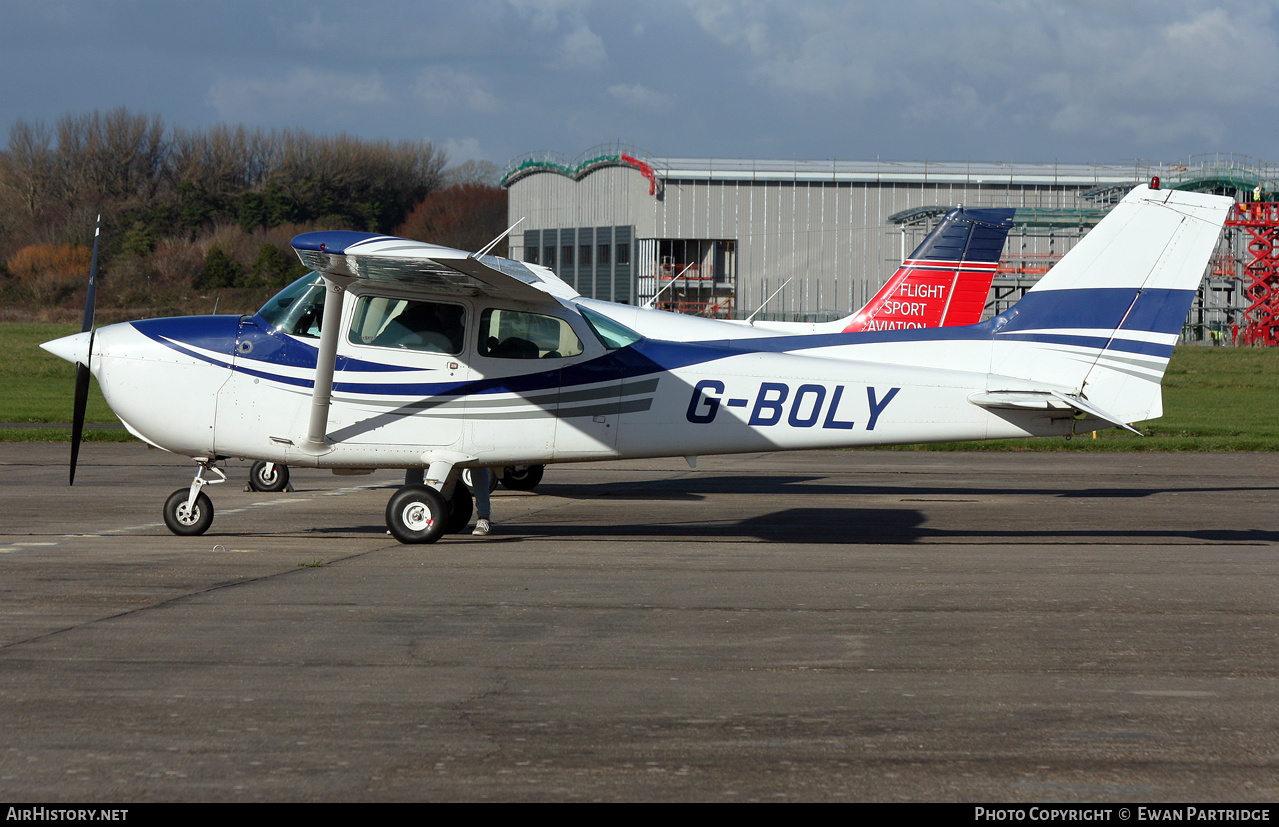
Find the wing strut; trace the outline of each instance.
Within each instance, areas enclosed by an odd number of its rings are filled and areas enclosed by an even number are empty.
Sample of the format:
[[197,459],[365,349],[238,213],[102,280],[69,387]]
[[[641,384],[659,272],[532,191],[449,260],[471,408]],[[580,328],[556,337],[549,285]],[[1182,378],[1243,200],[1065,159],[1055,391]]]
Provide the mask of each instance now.
[[330,405],[337,346],[340,333],[344,291],[341,285],[325,276],[324,281],[327,294],[321,324],[321,334],[307,434],[300,448],[307,453],[318,455],[330,450],[327,440],[327,421]]

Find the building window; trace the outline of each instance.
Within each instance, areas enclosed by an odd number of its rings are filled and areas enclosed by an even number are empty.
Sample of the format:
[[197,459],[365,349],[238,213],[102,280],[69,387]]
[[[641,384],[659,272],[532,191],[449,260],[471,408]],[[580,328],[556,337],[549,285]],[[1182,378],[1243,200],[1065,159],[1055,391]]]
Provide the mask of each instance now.
[[616,255],[618,265],[629,265],[629,243],[619,243],[616,246],[617,257]]
[[556,266],[555,261],[555,246],[546,246],[544,250],[545,257],[544,266],[553,270]]
[[538,247],[534,246],[526,248],[526,255],[528,263],[537,264],[539,259],[538,252]]
[[602,244],[598,246],[597,264],[601,266],[608,266],[610,263],[610,247],[606,244]]
[[588,244],[584,244],[579,246],[579,266],[584,267],[591,267],[591,257],[592,247]]
[[561,250],[562,258],[561,265],[566,268],[573,268],[574,249],[572,245],[563,245]]

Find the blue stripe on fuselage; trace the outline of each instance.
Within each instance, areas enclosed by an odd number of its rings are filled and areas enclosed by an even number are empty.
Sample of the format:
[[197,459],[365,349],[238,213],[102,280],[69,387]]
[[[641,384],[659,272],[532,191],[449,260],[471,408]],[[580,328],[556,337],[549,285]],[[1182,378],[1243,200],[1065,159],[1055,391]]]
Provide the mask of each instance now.
[[[1121,324],[1124,330],[1164,333],[1179,333],[1195,291],[1156,289],[1141,291],[1131,288],[1091,288],[1030,292],[1011,309],[977,326],[797,335],[687,343],[647,339],[588,361],[514,376],[463,382],[409,382],[335,381],[334,390],[341,393],[415,397],[513,393],[518,394],[628,379],[707,363],[741,354],[807,351],[861,344],[989,340],[995,337],[1112,350],[1166,357],[1172,353],[1169,345],[1097,336],[1082,336],[1074,331],[1091,329],[1103,334]],[[221,316],[153,320],[132,323],[145,335],[203,361],[226,366],[234,347],[239,317]],[[261,329],[253,332],[254,352],[237,358],[233,369],[261,378],[303,388],[313,387],[313,380],[271,373],[270,365],[314,369],[318,348],[274,332],[258,319]],[[338,374],[408,372],[413,368],[339,356],[337,366]],[[225,363],[195,352],[184,345],[225,355]],[[1073,333],[1052,333],[1055,327]]]

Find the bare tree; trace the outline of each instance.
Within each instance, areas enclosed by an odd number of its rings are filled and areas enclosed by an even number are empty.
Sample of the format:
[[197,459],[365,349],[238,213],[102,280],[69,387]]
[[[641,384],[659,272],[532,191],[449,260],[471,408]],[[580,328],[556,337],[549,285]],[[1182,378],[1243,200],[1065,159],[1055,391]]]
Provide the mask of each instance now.
[[33,123],[20,118],[9,130],[9,149],[5,157],[6,164],[0,165],[0,184],[15,196],[29,218],[33,218],[47,203],[53,183],[55,155],[52,145],[53,133],[46,124],[37,121]]
[[496,164],[487,160],[469,160],[444,171],[443,175],[445,187],[469,184],[475,184],[485,186],[497,186],[502,178],[503,170]]

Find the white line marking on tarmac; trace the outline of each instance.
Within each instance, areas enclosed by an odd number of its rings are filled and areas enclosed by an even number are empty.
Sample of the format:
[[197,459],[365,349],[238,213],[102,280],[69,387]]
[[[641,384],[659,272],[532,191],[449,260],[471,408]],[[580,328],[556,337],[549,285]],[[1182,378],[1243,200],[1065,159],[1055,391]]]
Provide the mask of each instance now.
[[[0,554],[17,552],[32,547],[53,547],[62,545],[66,539],[90,537],[103,537],[125,535],[164,527],[164,522],[151,522],[141,524],[91,532],[60,535],[63,541],[45,541],[13,542],[0,546]],[[258,508],[308,502],[316,496],[340,496],[385,486],[384,482],[357,485],[330,491],[318,491],[311,497],[291,497],[273,500],[264,500],[217,512],[221,515],[229,515],[253,510]],[[237,553],[249,553],[248,549],[231,549]]]

